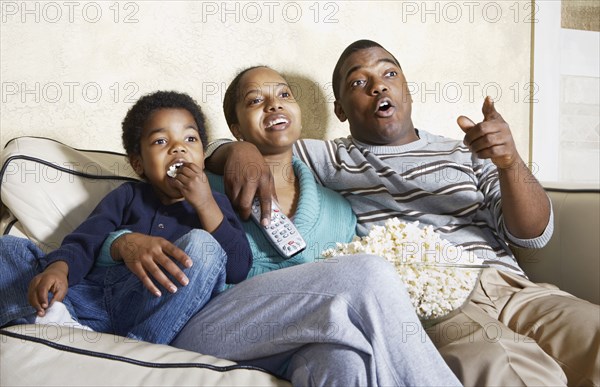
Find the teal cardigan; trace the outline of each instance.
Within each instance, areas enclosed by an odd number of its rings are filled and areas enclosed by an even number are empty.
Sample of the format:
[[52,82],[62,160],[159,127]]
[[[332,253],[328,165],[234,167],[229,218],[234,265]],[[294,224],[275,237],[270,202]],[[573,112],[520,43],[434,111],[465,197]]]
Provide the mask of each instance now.
[[[248,238],[253,255],[253,264],[247,278],[274,270],[318,260],[322,251],[329,248],[335,247],[336,242],[345,243],[350,242],[355,234],[356,218],[347,200],[337,193],[318,184],[307,166],[295,156],[292,161],[292,166],[296,177],[299,181],[300,193],[296,212],[292,220],[307,244],[306,250],[286,260],[278,254],[253,221],[242,221],[242,225]],[[223,177],[206,171],[212,189],[218,192],[224,192]]]

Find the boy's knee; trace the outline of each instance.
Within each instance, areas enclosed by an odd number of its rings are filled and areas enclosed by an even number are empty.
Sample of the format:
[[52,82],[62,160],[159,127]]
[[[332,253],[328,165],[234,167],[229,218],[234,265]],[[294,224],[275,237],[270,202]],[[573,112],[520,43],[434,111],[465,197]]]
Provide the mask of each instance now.
[[28,248],[31,243],[31,241],[27,239],[13,236],[9,235],[4,236],[0,237],[0,247],[4,250],[9,249],[13,249]]
[[7,235],[0,237],[0,257],[2,261],[9,262],[17,262],[22,263],[25,261],[30,261],[34,262],[43,257],[44,255],[43,251],[29,239]]
[[220,262],[225,259],[225,253],[220,244],[214,238],[211,234],[204,230],[198,229],[193,229],[176,242],[177,246],[186,252],[195,265],[201,266],[215,262]]

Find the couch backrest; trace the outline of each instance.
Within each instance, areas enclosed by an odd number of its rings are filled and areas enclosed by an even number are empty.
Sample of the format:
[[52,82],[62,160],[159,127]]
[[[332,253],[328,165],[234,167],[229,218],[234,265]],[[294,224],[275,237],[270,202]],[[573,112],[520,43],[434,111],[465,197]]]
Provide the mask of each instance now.
[[105,195],[123,182],[138,179],[123,154],[100,151],[81,151],[50,139],[31,137],[21,137],[10,141],[2,151],[0,175],[0,200],[2,204],[0,216],[1,233],[28,237],[38,244],[44,251],[51,251],[59,246],[63,238],[82,222]]
[[600,190],[596,188],[573,187],[573,185],[560,186],[555,183],[542,183],[551,199],[555,218],[555,228],[553,236],[548,244],[544,248],[537,250],[522,250],[516,249],[516,254],[520,264],[528,275],[533,281],[551,283],[572,294],[600,305]]

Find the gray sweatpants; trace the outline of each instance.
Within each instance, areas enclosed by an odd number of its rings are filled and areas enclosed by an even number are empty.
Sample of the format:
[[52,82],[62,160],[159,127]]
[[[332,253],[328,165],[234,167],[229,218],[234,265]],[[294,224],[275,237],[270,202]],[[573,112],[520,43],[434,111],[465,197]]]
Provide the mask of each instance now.
[[298,385],[370,386],[439,386],[460,385],[459,381],[448,367],[422,328],[406,291],[392,265],[380,257],[363,255],[345,257],[278,270],[249,279],[224,292],[209,302],[202,311],[192,318],[172,343],[174,346],[264,368]]

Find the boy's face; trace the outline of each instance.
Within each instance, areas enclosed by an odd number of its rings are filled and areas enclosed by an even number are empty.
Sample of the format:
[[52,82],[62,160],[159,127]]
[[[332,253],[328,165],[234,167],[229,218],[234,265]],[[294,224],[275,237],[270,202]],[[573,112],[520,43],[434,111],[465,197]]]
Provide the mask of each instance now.
[[351,136],[364,143],[374,145],[402,145],[417,139],[411,119],[411,98],[403,72],[392,56],[386,50],[379,47],[373,47],[356,51],[344,61],[340,70],[340,98],[335,103],[335,112],[340,121],[349,120]]
[[184,109],[159,109],[152,112],[146,121],[142,130],[140,149],[140,155],[133,156],[130,161],[137,174],[143,177],[152,184],[156,192],[163,203],[183,200],[181,192],[173,186],[174,179],[168,176],[167,172],[172,165],[183,162],[193,163],[203,168],[204,164],[203,144],[200,139],[198,128],[194,118],[190,112]]
[[299,106],[293,96],[289,86],[280,74],[270,68],[260,67],[247,71],[240,80],[239,87],[240,98],[236,103],[236,112],[238,123],[231,126],[231,130],[237,138],[241,138],[256,145],[263,155],[278,153],[284,151],[291,151],[291,146],[299,138],[301,130],[301,114]]

